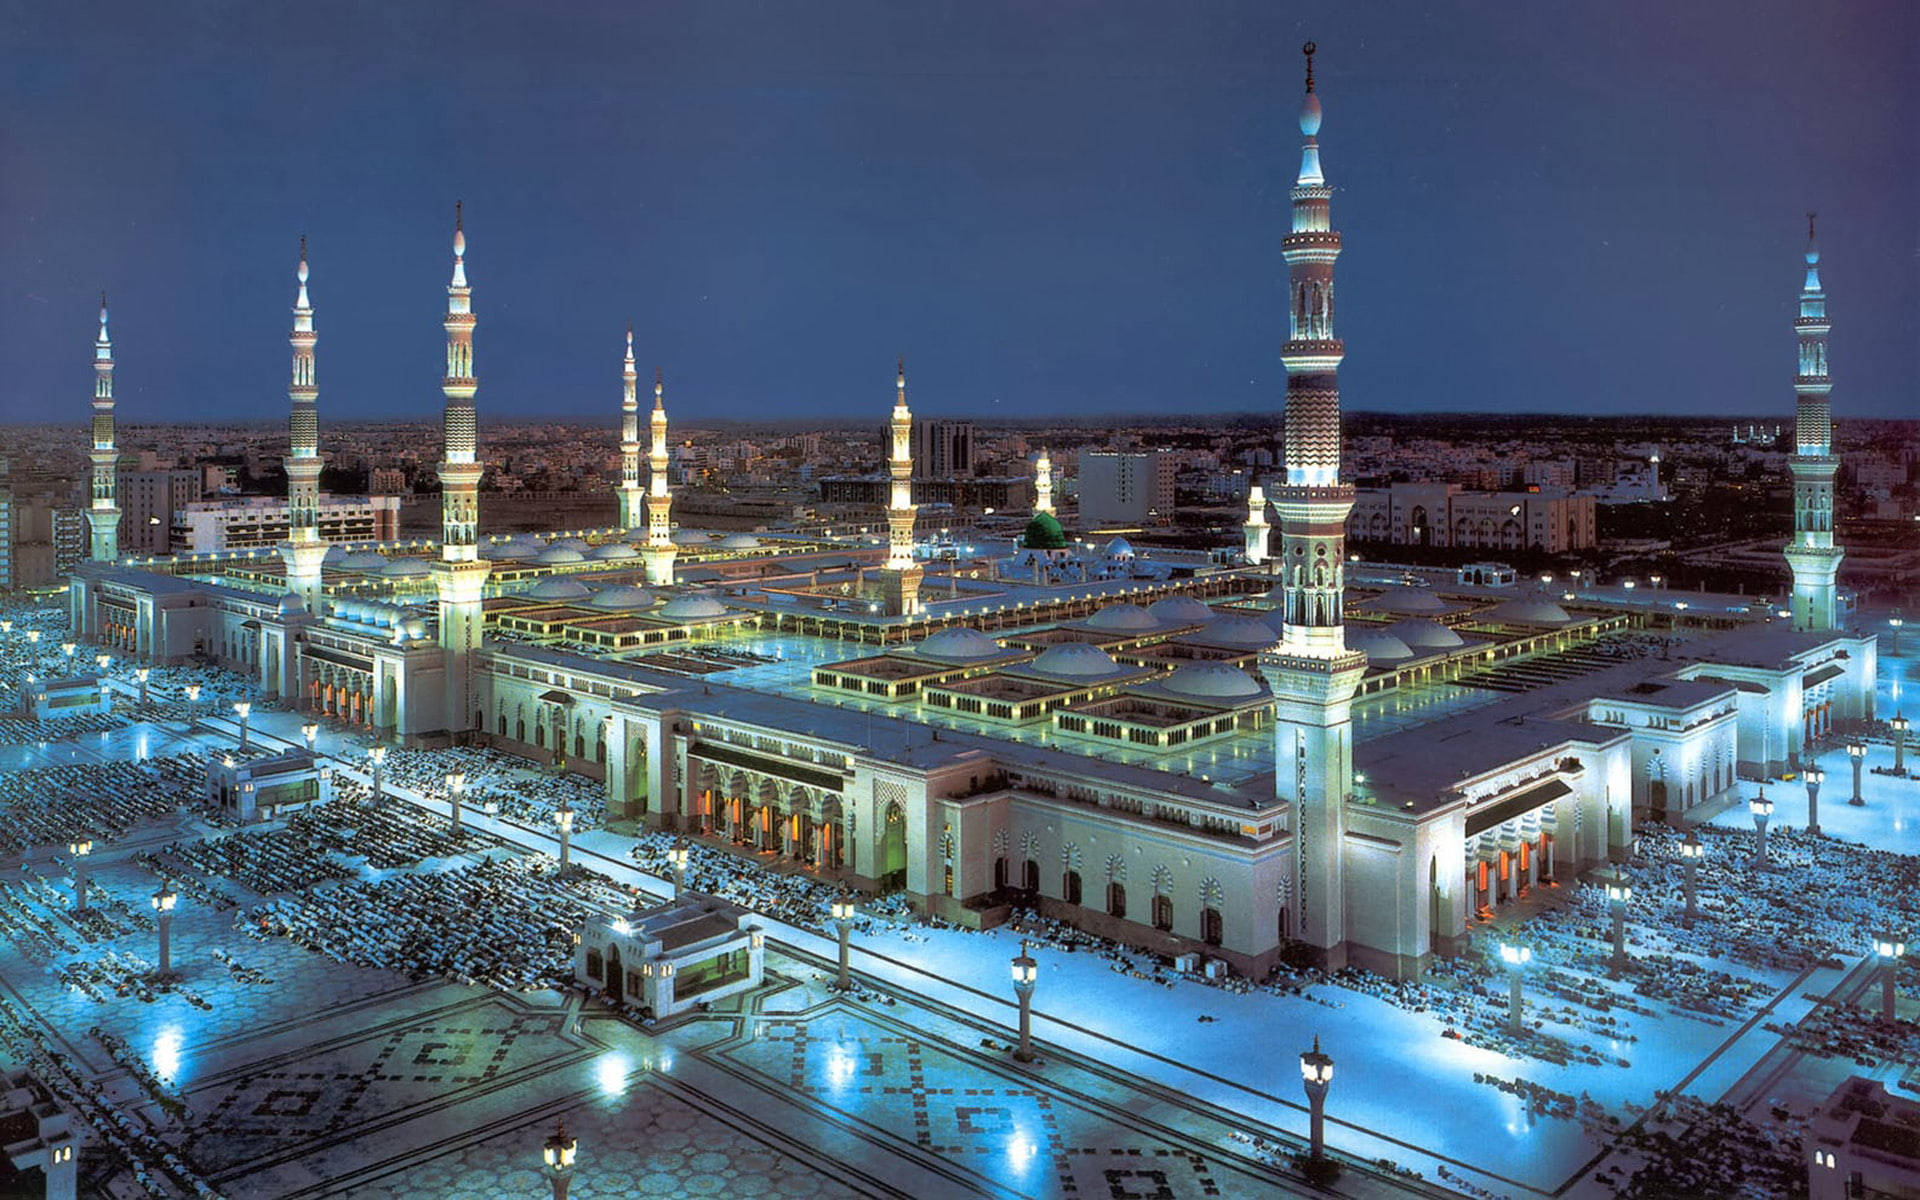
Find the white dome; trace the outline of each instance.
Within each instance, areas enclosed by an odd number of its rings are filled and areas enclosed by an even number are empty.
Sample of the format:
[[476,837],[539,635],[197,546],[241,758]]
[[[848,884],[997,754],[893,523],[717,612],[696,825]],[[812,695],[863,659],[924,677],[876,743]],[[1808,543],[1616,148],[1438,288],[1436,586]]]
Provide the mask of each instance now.
[[915,649],[915,653],[923,657],[956,662],[996,658],[1005,652],[1000,645],[980,631],[965,627],[951,627],[937,632],[922,640]]
[[1116,603],[1102,608],[1084,622],[1086,627],[1111,632],[1154,632],[1160,628],[1160,623],[1146,610],[1136,605]]
[[1283,608],[1276,607],[1263,613],[1258,619],[1278,636],[1285,624]]
[[551,577],[543,579],[521,594],[528,598],[559,601],[583,599],[591,593],[586,586],[576,580],[565,578]]
[[746,533],[735,533],[724,537],[719,544],[721,549],[734,550],[739,550],[759,548],[761,544],[758,538]]
[[1085,643],[1069,642],[1051,646],[1041,653],[1027,668],[1039,674],[1071,678],[1099,678],[1117,673],[1120,669],[1113,659],[1097,647]]
[[388,560],[382,555],[369,551],[347,553],[336,565],[344,569],[363,570],[380,570],[387,566]]
[[1209,644],[1248,649],[1263,649],[1273,644],[1278,636],[1274,628],[1264,621],[1250,616],[1227,615],[1210,622],[1197,637]]
[[1134,549],[1124,537],[1115,537],[1105,544],[1103,551],[1106,556],[1114,558],[1121,557],[1132,557],[1135,553]]
[[281,616],[305,615],[306,609],[304,603],[298,593],[288,592],[281,597],[278,603],[278,610]]
[[1365,653],[1371,666],[1387,665],[1414,657],[1413,651],[1401,640],[1384,629],[1350,627],[1346,629],[1345,637],[1348,647]]
[[1146,611],[1157,620],[1168,625],[1185,625],[1200,624],[1213,620],[1216,615],[1210,607],[1196,598],[1182,595],[1163,598],[1149,605]]
[[589,603],[592,608],[608,610],[633,610],[648,607],[654,603],[653,595],[641,588],[628,585],[616,585],[602,590],[593,595]]
[[1410,648],[1424,650],[1441,650],[1457,648],[1465,644],[1463,638],[1450,628],[1430,619],[1409,618],[1398,621],[1387,627],[1387,631],[1398,638]]
[[533,559],[538,551],[535,547],[523,542],[516,541],[486,546],[481,549],[481,557],[497,561],[516,561]]
[[726,614],[726,607],[710,596],[698,594],[678,596],[667,602],[656,615],[673,620],[688,620],[718,617]]
[[621,542],[611,542],[595,548],[588,554],[591,559],[600,561],[633,559],[638,556],[638,551],[631,545]]
[[550,544],[552,548],[573,550],[585,554],[590,548],[589,543],[582,539],[575,537],[559,538]]
[[403,619],[400,624],[400,628],[404,637],[409,640],[421,640],[427,637],[428,631],[427,623],[424,618],[417,616],[411,616]]
[[413,577],[423,577],[431,573],[431,568],[427,562],[421,559],[407,558],[389,562],[380,570],[383,576],[392,578]]
[[1429,589],[1404,586],[1387,587],[1370,605],[1373,610],[1386,613],[1415,614],[1433,614],[1447,611],[1447,605]]
[[550,565],[577,564],[585,561],[584,555],[580,551],[567,547],[555,546],[537,554],[537,562]]
[[1572,622],[1572,617],[1557,604],[1539,597],[1515,598],[1496,606],[1487,614],[1489,618],[1498,622],[1538,625],[1562,625]]
[[338,565],[343,560],[348,557],[350,553],[344,545],[334,544],[328,546],[323,559],[323,565]]
[[1262,692],[1262,685],[1242,670],[1218,662],[1190,662],[1178,667],[1161,684],[1163,689],[1172,693],[1200,698],[1238,700],[1258,697]]
[[706,533],[696,530],[683,528],[675,531],[671,534],[671,541],[677,545],[688,546],[703,546],[708,544],[710,539]]

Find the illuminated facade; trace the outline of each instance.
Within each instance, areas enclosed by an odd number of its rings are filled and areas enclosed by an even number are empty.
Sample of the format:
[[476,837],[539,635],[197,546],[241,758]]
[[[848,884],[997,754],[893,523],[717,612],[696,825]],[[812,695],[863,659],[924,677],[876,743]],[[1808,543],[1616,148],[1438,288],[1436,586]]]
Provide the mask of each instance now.
[[667,445],[667,414],[664,407],[664,388],[662,374],[657,367],[654,393],[655,403],[650,419],[649,491],[646,503],[647,525],[646,544],[642,552],[647,582],[655,587],[674,583],[674,563],[677,552],[671,534],[671,497],[668,478],[669,460]]
[[309,273],[304,236],[297,271],[298,287],[291,338],[292,354],[290,388],[290,452],[285,464],[288,480],[288,536],[280,551],[286,565],[288,592],[299,597],[308,614],[320,616],[323,600],[321,567],[327,550],[320,531],[320,477],[323,465],[318,450],[315,345],[317,338],[307,286]]
[[621,482],[618,489],[619,507],[618,525],[625,530],[639,529],[644,518],[643,489],[640,480],[640,445],[638,433],[637,394],[637,375],[633,347],[633,330],[628,326],[622,374],[623,391],[621,437]]
[[897,365],[896,402],[891,414],[888,463],[889,497],[886,514],[888,530],[888,554],[882,574],[884,584],[886,612],[890,615],[911,615],[920,611],[919,592],[923,571],[914,558],[914,528],[916,507],[912,499],[912,478],[913,462],[911,454],[912,416],[907,404],[903,357]]
[[443,419],[444,457],[438,472],[443,488],[443,535],[440,559],[431,566],[438,600],[438,642],[445,654],[442,723],[436,727],[455,734],[468,728],[473,709],[470,687],[472,657],[481,647],[483,631],[482,597],[491,564],[477,554],[478,488],[483,469],[476,456],[477,422],[474,400],[477,390],[472,343],[475,322],[464,264],[466,243],[460,211],[456,205],[455,255],[444,325],[447,337]]
[[117,477],[118,453],[115,442],[112,347],[109,335],[106,296],[102,292],[94,359],[95,386],[92,403],[91,494],[87,516],[91,533],[91,560],[98,562],[112,562],[118,557],[118,530],[121,514],[117,504]]

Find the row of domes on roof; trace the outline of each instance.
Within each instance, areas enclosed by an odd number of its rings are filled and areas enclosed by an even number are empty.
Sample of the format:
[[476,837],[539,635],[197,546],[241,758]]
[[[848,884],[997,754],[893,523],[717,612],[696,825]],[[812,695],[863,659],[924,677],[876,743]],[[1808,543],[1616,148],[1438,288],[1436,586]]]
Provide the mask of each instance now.
[[[1162,689],[1177,695],[1227,700],[1252,698],[1262,694],[1262,684],[1245,672],[1227,664],[1212,662],[1186,662],[1158,683]],[[1048,647],[1020,670],[1056,678],[1090,681],[1132,672],[1098,647],[1085,643],[1067,642]],[[928,636],[914,650],[918,655],[946,662],[980,662],[1007,655],[1008,651],[979,630],[953,626]]]

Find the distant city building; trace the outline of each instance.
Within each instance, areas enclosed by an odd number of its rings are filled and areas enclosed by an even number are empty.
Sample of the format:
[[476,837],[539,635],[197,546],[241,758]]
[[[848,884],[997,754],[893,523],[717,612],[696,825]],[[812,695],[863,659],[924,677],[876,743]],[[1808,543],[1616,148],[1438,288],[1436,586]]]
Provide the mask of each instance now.
[[974,448],[974,425],[972,421],[919,418],[914,421],[912,431],[912,457],[920,476],[930,478],[971,475],[975,469]]
[[1078,485],[1081,527],[1089,530],[1110,526],[1133,526],[1170,521],[1175,508],[1175,456],[1163,450],[1132,453],[1094,451],[1080,455]]
[[[277,546],[287,539],[290,526],[289,501],[279,497],[249,497],[229,500],[204,500],[186,505],[176,513],[173,534],[174,550],[203,553]],[[394,496],[336,497],[322,495],[318,508],[321,537],[328,542],[375,542],[396,540],[399,536],[399,498]]]
[[173,518],[176,511],[203,498],[205,473],[197,469],[165,469],[124,473],[120,476],[120,496],[123,513],[120,535],[122,553],[159,556],[170,553]]
[[1358,489],[1348,524],[1349,537],[1366,542],[1485,549],[1535,549],[1557,554],[1594,548],[1595,540],[1595,498],[1561,492],[1472,492],[1453,484],[1396,484],[1384,489]]
[[405,471],[397,467],[380,467],[371,470],[368,487],[370,492],[375,495],[401,495],[410,492]]
[[[1034,498],[1033,479],[1021,476],[915,478],[911,483],[912,501],[920,505],[949,505],[955,508],[986,509],[1023,509],[1031,506]],[[821,504],[871,505],[885,503],[890,482],[884,474],[850,476],[829,476],[818,479]]]

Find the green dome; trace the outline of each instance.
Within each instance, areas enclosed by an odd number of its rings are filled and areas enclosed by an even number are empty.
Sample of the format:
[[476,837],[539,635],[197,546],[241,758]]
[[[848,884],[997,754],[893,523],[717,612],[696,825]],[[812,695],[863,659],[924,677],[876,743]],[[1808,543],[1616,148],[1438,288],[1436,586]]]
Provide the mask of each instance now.
[[1021,543],[1024,549],[1049,551],[1067,549],[1068,541],[1059,521],[1051,513],[1041,512],[1035,514],[1025,529]]

